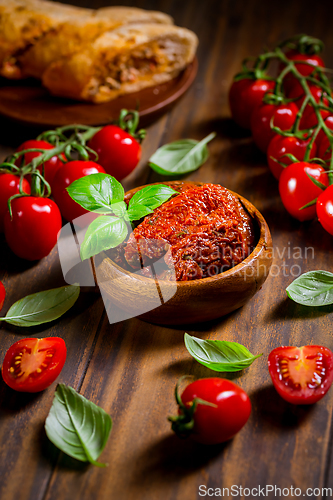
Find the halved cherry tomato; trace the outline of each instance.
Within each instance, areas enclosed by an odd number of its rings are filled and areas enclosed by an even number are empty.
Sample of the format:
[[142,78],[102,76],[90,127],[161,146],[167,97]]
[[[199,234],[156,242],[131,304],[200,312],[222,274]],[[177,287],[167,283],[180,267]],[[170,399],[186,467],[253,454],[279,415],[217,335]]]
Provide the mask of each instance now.
[[0,282],[0,312],[3,306],[6,294],[5,288],[2,282]]
[[[179,435],[185,438],[188,434],[194,440],[204,444],[214,444],[221,443],[230,439],[246,424],[251,412],[251,403],[249,398],[245,391],[229,380],[218,378],[207,378],[195,381],[187,386],[181,396],[181,400],[183,407],[180,404],[178,417],[168,417],[173,422],[172,429]],[[210,405],[200,403],[199,399],[209,404]],[[191,427],[188,422],[193,422],[193,428],[189,429]]]
[[5,382],[8,386],[17,391],[24,392],[38,392],[43,390],[53,383],[60,373],[65,363],[67,350],[64,340],[58,337],[40,338],[28,338],[19,340],[10,347],[6,353],[2,367],[2,375]]
[[269,372],[275,388],[282,398],[291,403],[296,404],[311,404],[316,402],[322,398],[328,391],[333,381],[333,353],[326,347],[315,345],[310,346],[296,347],[283,346],[276,348],[269,354],[268,361]]
[[229,94],[229,101],[232,117],[237,124],[244,128],[251,129],[251,116],[254,108],[260,105],[266,92],[274,88],[275,82],[271,80],[258,79],[258,80],[246,78],[239,80],[232,83]]
[[[63,166],[63,162],[56,156],[53,156],[52,158],[44,163],[44,175],[47,182],[51,184],[53,180],[55,174],[59,168]],[[18,147],[17,152],[22,151],[28,149],[40,149],[49,150],[55,147],[49,143],[45,141],[39,140],[28,140],[23,143]],[[31,152],[24,154],[24,158],[25,164],[29,163],[36,157],[40,156],[43,152]],[[15,163],[19,166],[21,165],[21,156]],[[43,166],[41,166],[37,169],[42,173]],[[62,157],[64,162],[67,160],[63,154]]]
[[141,155],[141,146],[137,140],[126,131],[116,125],[107,125],[97,132],[88,143],[88,146],[98,154],[98,162],[105,170],[108,174],[120,181],[132,172],[139,162]]
[[333,235],[333,185],[330,185],[327,189],[320,194],[317,201],[316,206],[317,215],[320,223],[323,227],[329,234]]
[[255,144],[264,152],[266,152],[270,142],[276,134],[271,128],[271,121],[273,118],[273,125],[280,128],[282,130],[287,130],[291,128],[295,121],[298,110],[297,106],[291,102],[284,104],[277,105],[269,104],[263,104],[254,109],[251,118],[251,130]]
[[[19,193],[20,177],[16,175],[9,173],[0,174],[0,233],[4,232],[4,217],[8,210],[8,199],[14,195]],[[30,194],[31,190],[28,181],[24,178],[22,182],[22,189],[24,193]]]
[[[285,156],[287,154],[292,154],[297,160],[302,161],[304,157],[307,147],[311,139],[303,140],[299,139],[295,136],[291,137],[287,137],[276,134],[270,142],[267,151],[267,160],[270,170],[278,180],[284,168],[279,162],[289,165],[292,163],[292,160]],[[317,147],[315,143],[311,146],[310,158],[315,158]]]
[[290,165],[282,171],[279,181],[279,190],[282,201],[286,209],[292,216],[301,221],[310,220],[316,217],[316,204],[303,209],[301,208],[316,199],[322,192],[321,188],[316,186],[308,176],[309,175],[326,186],[328,186],[328,177],[324,168],[316,164],[311,164],[307,162],[298,162]]

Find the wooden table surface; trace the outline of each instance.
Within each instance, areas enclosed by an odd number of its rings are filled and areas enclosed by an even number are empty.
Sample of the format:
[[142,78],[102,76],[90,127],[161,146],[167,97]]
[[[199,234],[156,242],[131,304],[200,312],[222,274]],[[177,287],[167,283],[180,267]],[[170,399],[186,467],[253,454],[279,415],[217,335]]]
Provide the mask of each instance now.
[[[67,361],[57,381],[71,386],[107,411],[114,421],[110,439],[99,460],[109,462],[109,468],[103,469],[77,462],[61,453],[47,440],[44,423],[52,402],[56,383],[43,392],[32,395],[14,392],[0,381],[0,500],[190,500],[200,498],[199,485],[209,488],[254,488],[267,485],[290,489],[269,497],[292,498],[292,488],[301,488],[303,497],[307,488],[320,488],[307,498],[331,498],[322,488],[333,488],[332,421],[333,389],[316,405],[295,407],[283,401],[273,389],[267,367],[267,355],[276,346],[318,344],[333,348],[331,308],[304,308],[286,298],[285,288],[298,273],[318,269],[332,270],[332,238],[322,230],[317,221],[300,223],[288,216],[279,198],[277,183],[268,170],[265,157],[255,147],[250,136],[231,122],[228,106],[228,90],[234,74],[239,71],[242,59],[297,33],[302,32],[322,38],[326,45],[324,57],[328,67],[333,67],[332,3],[285,0],[273,3],[259,0],[184,0],[136,0],[125,4],[165,11],[173,16],[177,24],[192,29],[199,37],[199,72],[193,86],[171,112],[149,127],[140,165],[124,183],[125,189],[163,179],[148,169],[147,160],[159,145],[181,138],[202,138],[215,129],[218,137],[209,145],[210,157],[202,168],[188,176],[190,180],[220,183],[247,198],[262,212],[271,229],[274,246],[274,263],[271,274],[260,291],[241,309],[217,321],[183,327],[160,327],[133,318],[110,326],[100,294],[83,289],[76,305],[61,320],[28,331],[0,323],[0,364],[9,345],[24,337],[60,336],[65,340],[68,352]],[[234,439],[226,444],[208,447],[179,439],[172,434],[167,416],[176,412],[173,390],[178,377],[187,374],[202,377],[215,376],[213,372],[195,362],[186,351],[183,340],[184,331],[202,338],[238,341],[255,353],[263,352],[263,356],[244,372],[231,376],[250,396],[253,410],[248,423]],[[29,263],[14,257],[0,236],[0,277],[8,291],[3,312],[24,295],[63,285],[57,249],[39,263]],[[24,140],[35,137],[36,131],[1,119],[1,160]],[[107,0],[79,3],[97,7],[107,4]],[[246,498],[242,495],[234,489],[234,498]]]

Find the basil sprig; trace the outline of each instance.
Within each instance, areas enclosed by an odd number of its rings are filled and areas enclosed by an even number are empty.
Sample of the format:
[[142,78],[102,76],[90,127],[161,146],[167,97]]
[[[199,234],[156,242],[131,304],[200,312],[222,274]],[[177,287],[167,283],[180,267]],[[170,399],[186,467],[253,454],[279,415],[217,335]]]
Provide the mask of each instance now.
[[101,408],[79,394],[72,388],[63,384],[58,384],[52,406],[45,423],[45,431],[50,441],[63,452],[76,459],[84,462],[88,462],[104,468],[107,464],[96,462],[102,452],[106,444],[110,434],[112,426],[112,421],[109,415]]
[[121,184],[114,178],[107,174],[98,173],[83,177],[73,182],[67,189],[70,197],[85,209],[102,215],[97,218],[89,225],[80,249],[81,260],[87,259],[105,250],[116,247],[126,239],[130,228],[130,222],[146,216],[177,192],[168,186],[161,184],[147,186],[134,194],[127,206],[124,200],[124,190]]
[[255,359],[259,358],[262,354],[254,355],[241,344],[234,342],[211,340],[204,340],[188,335],[186,332],[184,338],[186,348],[193,358],[200,363],[210,369],[219,372],[233,372],[242,370],[250,366]]
[[311,271],[303,274],[296,279],[287,287],[286,291],[289,298],[299,304],[309,306],[324,306],[333,304],[333,274],[327,271],[321,270],[314,271]]
[[53,321],[57,319],[70,309],[76,301],[80,292],[80,287],[76,285],[67,286],[40,292],[27,296],[14,303],[8,311],[5,317],[1,317],[0,320],[19,327],[27,327],[34,326]]
[[162,175],[170,176],[181,175],[197,170],[208,158],[209,154],[207,144],[209,142],[217,135],[214,131],[205,138],[199,142],[199,141],[191,139],[183,139],[165,145],[161,147],[153,154],[149,160],[149,165],[153,170]]

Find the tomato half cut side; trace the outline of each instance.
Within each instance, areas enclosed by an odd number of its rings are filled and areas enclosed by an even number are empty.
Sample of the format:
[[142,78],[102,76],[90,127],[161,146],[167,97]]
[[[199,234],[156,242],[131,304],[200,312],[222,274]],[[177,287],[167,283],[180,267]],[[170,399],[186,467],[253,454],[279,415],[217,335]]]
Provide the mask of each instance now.
[[2,375],[5,382],[8,386],[17,391],[24,392],[39,392],[51,385],[60,373],[65,363],[67,351],[65,343],[63,339],[58,337],[40,338],[28,338],[19,340],[10,347],[6,353],[2,367]]
[[313,404],[322,398],[328,392],[333,380],[333,353],[327,348],[323,346],[311,345],[312,346],[294,347],[284,346],[276,348],[269,354],[268,361],[269,372],[275,388],[281,397],[290,403],[295,404]]

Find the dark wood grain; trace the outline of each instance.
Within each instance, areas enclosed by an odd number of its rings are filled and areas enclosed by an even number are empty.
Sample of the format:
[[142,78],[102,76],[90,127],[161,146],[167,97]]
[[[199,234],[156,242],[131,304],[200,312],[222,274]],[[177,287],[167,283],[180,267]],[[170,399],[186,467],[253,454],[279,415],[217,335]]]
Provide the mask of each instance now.
[[[28,332],[0,323],[0,363],[9,345],[25,336],[61,336],[67,343],[68,359],[58,381],[71,385],[86,397],[103,407],[112,417],[114,424],[110,440],[100,459],[110,464],[106,470],[76,462],[59,453],[47,439],[43,427],[53,396],[56,383],[41,394],[29,395],[15,393],[0,382],[0,500],[186,500],[199,499],[199,485],[215,488],[230,488],[234,485],[250,488],[272,484],[280,488],[317,488],[333,488],[332,421],[333,389],[318,404],[308,407],[295,407],[283,401],[273,389],[267,369],[267,356],[271,349],[281,345],[322,344],[332,349],[332,306],[316,309],[299,306],[286,298],[285,288],[297,273],[317,269],[332,270],[332,238],[322,230],[317,221],[300,223],[287,216],[279,198],[277,183],[268,170],[265,157],[255,148],[251,138],[232,123],[228,107],[228,88],[244,57],[257,54],[267,45],[272,46],[286,37],[302,32],[322,38],[327,46],[324,57],[328,67],[333,67],[332,5],[330,1],[317,2],[284,0],[274,4],[259,0],[207,0],[203,3],[195,0],[135,0],[117,3],[162,10],[172,15],[177,23],[194,30],[201,40],[198,51],[199,71],[195,83],[174,109],[149,128],[140,165],[124,182],[125,189],[164,179],[148,169],[146,161],[159,145],[184,137],[200,138],[215,129],[217,137],[209,146],[210,158],[202,168],[187,178],[194,181],[218,182],[243,196],[256,206],[270,225],[274,247],[274,262],[271,274],[259,292],[242,308],[218,320],[179,328],[157,326],[134,319],[111,325],[105,314],[102,301],[98,294],[82,290],[78,304],[60,320]],[[254,353],[265,353],[248,370],[231,376],[250,396],[253,408],[249,422],[231,442],[219,446],[207,447],[179,439],[172,435],[166,416],[177,411],[172,395],[175,383],[184,373],[206,378],[213,373],[189,357],[183,342],[184,330],[199,337],[240,342]],[[29,293],[63,284],[56,248],[47,258],[36,264],[26,263],[14,257],[0,236],[0,277],[8,290],[4,311],[17,299]],[[36,129],[15,126],[2,118],[1,159],[22,141],[36,135]],[[90,2],[76,0],[75,4],[98,7],[107,4],[106,0]],[[325,499],[331,496],[321,492],[316,498]]]

